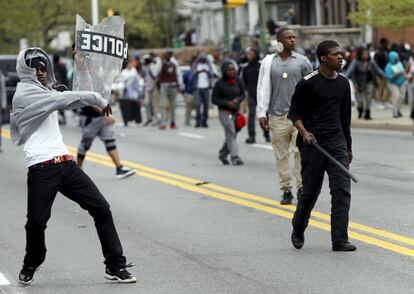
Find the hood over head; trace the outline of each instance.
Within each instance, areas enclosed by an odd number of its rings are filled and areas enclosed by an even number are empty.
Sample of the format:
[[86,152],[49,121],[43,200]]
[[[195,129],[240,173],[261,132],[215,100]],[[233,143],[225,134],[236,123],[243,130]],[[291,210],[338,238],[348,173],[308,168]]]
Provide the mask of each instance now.
[[397,60],[398,54],[398,52],[394,51],[390,51],[388,55],[388,59],[391,64],[395,64]]
[[36,73],[36,67],[40,65],[44,66],[47,70],[48,78],[48,86],[51,87],[56,83],[52,62],[47,54],[43,49],[36,47],[31,47],[33,48],[28,48],[21,51],[20,52],[17,59],[16,71],[18,76],[22,82],[27,82],[36,84],[45,87],[37,80]]
[[229,60],[225,60],[222,65],[221,70],[222,74],[222,78],[225,80],[228,79],[227,74],[227,70],[228,66],[233,65],[233,62]]

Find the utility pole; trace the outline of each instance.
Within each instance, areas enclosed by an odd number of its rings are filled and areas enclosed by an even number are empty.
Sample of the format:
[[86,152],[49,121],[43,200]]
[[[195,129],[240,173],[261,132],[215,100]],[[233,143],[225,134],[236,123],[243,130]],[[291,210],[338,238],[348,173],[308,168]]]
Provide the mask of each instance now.
[[223,15],[224,33],[224,47],[230,52],[230,31],[229,12],[229,8],[225,6],[223,6]]
[[91,0],[92,20],[92,25],[97,25],[99,22],[98,5],[98,0]]
[[260,30],[260,41],[261,53],[262,51],[265,55],[267,53],[267,49],[266,30],[266,0],[258,0],[259,2],[259,10]]

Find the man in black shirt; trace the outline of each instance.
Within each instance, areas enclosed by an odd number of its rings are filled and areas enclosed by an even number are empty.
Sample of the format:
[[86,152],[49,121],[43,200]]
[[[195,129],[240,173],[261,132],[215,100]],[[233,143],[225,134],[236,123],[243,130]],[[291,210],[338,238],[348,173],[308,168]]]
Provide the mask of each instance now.
[[[249,111],[248,118],[248,132],[249,136],[245,142],[249,144],[253,144],[256,143],[255,136],[256,135],[255,128],[256,118],[257,96],[257,88],[258,80],[260,69],[260,56],[259,51],[255,48],[247,48],[246,53],[248,63],[242,72],[242,79],[245,85],[248,95],[248,107]],[[266,142],[271,142],[270,137],[269,130],[264,129],[263,132]]]
[[337,160],[347,168],[352,160],[352,143],[350,130],[351,112],[351,101],[349,81],[339,73],[343,59],[339,46],[336,42],[327,40],[320,43],[317,49],[317,55],[321,65],[320,70],[312,73],[299,82],[293,95],[289,116],[300,134],[296,140],[301,154],[302,167],[303,189],[298,199],[297,207],[292,222],[293,226],[292,241],[295,248],[300,249],[304,243],[304,232],[307,226],[313,208],[321,190],[325,171],[328,173],[330,190],[332,196],[331,225],[332,251],[353,251],[357,248],[348,241],[348,232],[349,212],[351,196],[350,191],[350,178],[320,154],[311,143],[316,141]]

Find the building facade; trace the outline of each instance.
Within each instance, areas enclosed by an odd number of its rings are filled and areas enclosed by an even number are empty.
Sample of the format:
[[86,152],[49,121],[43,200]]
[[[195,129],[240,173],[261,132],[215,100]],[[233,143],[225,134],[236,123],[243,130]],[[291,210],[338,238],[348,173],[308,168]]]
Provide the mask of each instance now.
[[[363,42],[372,42],[372,33],[369,29],[352,26],[347,17],[349,13],[357,10],[357,0],[247,0],[247,4],[229,10],[229,18],[231,38],[237,35],[247,37],[256,35],[260,32],[259,21],[259,1],[265,1],[266,21],[272,20],[279,26],[291,25],[302,38],[298,38],[299,44],[305,47],[313,46],[322,39],[329,37],[333,37],[346,45],[352,45]],[[178,13],[187,20],[187,29],[196,29],[198,44],[203,45],[221,44],[224,36],[223,7],[222,1],[212,0],[182,0],[178,8]]]

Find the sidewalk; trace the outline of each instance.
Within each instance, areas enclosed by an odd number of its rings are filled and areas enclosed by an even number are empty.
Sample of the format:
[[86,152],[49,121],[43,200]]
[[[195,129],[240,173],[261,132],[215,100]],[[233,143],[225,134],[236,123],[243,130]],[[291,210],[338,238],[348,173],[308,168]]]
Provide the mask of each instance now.
[[403,105],[401,111],[404,117],[398,118],[393,118],[391,110],[392,109],[378,110],[376,104],[373,103],[371,110],[371,114],[372,120],[358,119],[358,115],[355,107],[352,108],[352,115],[351,128],[357,128],[380,129],[385,130],[408,131],[413,131],[413,122],[410,118],[410,113],[409,106],[406,104]]

